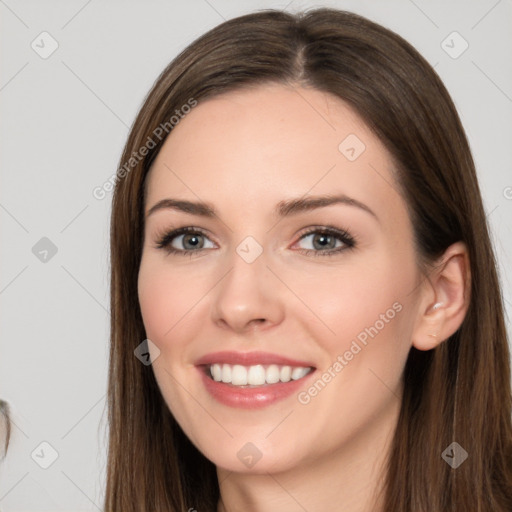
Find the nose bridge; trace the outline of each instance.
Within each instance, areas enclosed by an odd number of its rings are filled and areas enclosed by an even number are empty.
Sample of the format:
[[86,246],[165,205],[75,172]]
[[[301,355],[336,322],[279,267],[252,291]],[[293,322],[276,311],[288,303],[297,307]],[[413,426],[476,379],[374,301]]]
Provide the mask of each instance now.
[[266,295],[266,288],[269,283],[268,275],[269,271],[267,267],[268,259],[268,251],[265,251],[262,245],[252,236],[247,236],[236,246],[227,263],[231,269],[226,278],[222,286],[223,298],[225,302],[235,301],[239,302],[238,308],[243,307],[247,309],[251,304],[256,304],[257,298]]
[[236,253],[246,264],[251,265],[260,258],[264,251],[263,246],[252,235],[248,235],[239,243],[235,250]]
[[216,323],[220,322],[236,330],[243,330],[255,321],[272,324],[280,322],[283,312],[283,306],[276,291],[276,286],[272,273],[266,266],[269,262],[268,253],[258,241],[252,236],[247,236],[236,246],[227,263],[231,269],[220,282],[216,292],[212,311],[213,319]]

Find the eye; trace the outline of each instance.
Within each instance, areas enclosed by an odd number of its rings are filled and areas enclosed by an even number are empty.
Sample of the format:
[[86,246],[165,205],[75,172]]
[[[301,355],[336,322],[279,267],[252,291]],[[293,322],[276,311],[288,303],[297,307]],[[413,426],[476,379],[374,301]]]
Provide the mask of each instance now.
[[355,240],[347,231],[338,229],[333,227],[316,227],[311,229],[306,233],[301,236],[299,242],[303,241],[309,238],[312,243],[313,249],[302,249],[302,253],[318,256],[330,256],[355,247]]
[[[299,251],[307,255],[322,256],[330,256],[355,247],[356,241],[347,231],[329,226],[311,228],[299,238],[299,243],[309,238],[313,245],[313,249],[305,249],[303,248]],[[203,250],[214,247],[211,241],[209,246],[205,244],[205,239],[209,241],[208,237],[201,229],[192,227],[185,227],[166,232],[157,237],[156,248],[165,249],[169,254],[186,255],[192,257],[194,253],[199,254],[203,252]]]
[[200,229],[192,227],[185,227],[167,232],[159,236],[156,245],[157,248],[164,249],[169,253],[174,254],[183,254],[188,253],[191,257],[194,252],[199,253],[206,248],[212,248],[205,245],[204,239],[207,238],[205,234]]

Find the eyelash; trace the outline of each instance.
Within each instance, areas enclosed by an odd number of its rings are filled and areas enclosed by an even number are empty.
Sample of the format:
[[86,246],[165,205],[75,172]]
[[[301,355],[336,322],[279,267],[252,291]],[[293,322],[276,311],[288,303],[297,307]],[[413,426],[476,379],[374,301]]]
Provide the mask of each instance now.
[[[308,255],[311,254],[315,256],[332,256],[347,250],[353,249],[356,245],[356,239],[345,230],[336,228],[332,226],[324,226],[322,227],[314,227],[302,234],[298,241],[300,241],[307,236],[313,234],[320,234],[335,237],[342,242],[345,246],[327,251],[303,249],[299,251]],[[193,227],[184,227],[165,232],[157,236],[157,242],[155,247],[159,249],[165,249],[168,254],[183,255],[188,255],[193,258],[194,253],[202,253],[205,249],[201,249],[189,251],[176,249],[170,245],[174,238],[183,234],[195,234],[207,237],[206,233],[202,229]]]

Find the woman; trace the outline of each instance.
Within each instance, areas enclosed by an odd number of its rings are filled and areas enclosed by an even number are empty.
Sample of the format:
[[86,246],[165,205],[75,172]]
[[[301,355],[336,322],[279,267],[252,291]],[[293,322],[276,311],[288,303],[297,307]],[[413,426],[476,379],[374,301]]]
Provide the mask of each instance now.
[[432,68],[408,43],[392,32],[357,15],[329,8],[295,15],[269,10],[229,20],[193,42],[160,75],[145,101],[128,137],[116,178],[111,225],[111,349],[109,383],[109,449],[105,511],[152,510],[309,510],[380,511],[512,510],[512,435],[509,355],[499,283],[474,166],[464,131],[449,95]]

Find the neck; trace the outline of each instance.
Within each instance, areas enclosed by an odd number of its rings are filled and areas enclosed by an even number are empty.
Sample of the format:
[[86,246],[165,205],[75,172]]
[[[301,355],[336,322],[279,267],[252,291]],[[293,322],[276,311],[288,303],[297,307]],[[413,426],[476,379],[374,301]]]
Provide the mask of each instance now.
[[346,512],[383,512],[383,495],[386,472],[386,466],[401,404],[396,400],[390,408],[364,431],[360,431],[338,448],[325,456],[309,460],[284,472],[256,474],[246,473],[234,473],[218,467],[217,472],[220,490],[220,500],[216,512],[290,512],[320,510],[342,510]]

